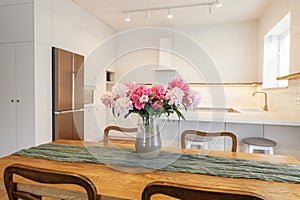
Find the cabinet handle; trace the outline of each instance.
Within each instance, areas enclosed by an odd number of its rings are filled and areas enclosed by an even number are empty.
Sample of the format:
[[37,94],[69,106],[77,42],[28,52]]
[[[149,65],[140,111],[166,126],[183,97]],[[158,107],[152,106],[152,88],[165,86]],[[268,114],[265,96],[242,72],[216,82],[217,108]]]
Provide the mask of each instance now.
[[11,101],[12,102],[14,102],[13,98]]
[[16,100],[16,102],[20,102],[20,100]]

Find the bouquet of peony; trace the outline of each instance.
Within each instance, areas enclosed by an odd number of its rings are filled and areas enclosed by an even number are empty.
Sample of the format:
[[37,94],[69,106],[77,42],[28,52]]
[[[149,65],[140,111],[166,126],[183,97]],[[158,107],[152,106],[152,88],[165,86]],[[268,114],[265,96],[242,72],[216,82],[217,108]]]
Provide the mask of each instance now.
[[149,86],[137,84],[133,82],[122,84],[118,83],[113,87],[112,92],[107,92],[101,96],[101,100],[103,104],[107,107],[111,108],[114,116],[124,116],[125,118],[132,113],[136,113],[140,115],[146,122],[153,116],[159,117],[164,113],[168,118],[171,114],[176,113],[179,119],[185,119],[183,115],[180,110],[183,109],[192,109],[200,103],[200,97],[198,93],[190,88],[187,83],[180,79],[175,79],[168,83],[167,89],[159,85],[154,85],[150,87]]

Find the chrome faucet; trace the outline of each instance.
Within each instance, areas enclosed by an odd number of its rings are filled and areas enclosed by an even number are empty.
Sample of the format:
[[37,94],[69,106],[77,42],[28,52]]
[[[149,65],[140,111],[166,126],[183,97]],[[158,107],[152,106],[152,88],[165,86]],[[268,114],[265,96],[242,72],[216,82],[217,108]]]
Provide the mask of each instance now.
[[262,91],[256,91],[253,93],[253,97],[256,93],[260,93],[264,94],[265,98],[265,104],[263,110],[268,111],[267,98],[267,93]]

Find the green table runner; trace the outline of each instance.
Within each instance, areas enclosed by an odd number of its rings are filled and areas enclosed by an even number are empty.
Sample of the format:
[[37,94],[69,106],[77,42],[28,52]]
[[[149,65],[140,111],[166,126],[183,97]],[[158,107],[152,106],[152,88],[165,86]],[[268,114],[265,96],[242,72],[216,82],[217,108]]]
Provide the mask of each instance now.
[[142,159],[135,153],[133,149],[107,147],[85,146],[77,146],[57,144],[45,144],[39,146],[21,150],[15,153],[15,154],[28,157],[37,158],[42,158],[51,160],[71,162],[86,162],[117,165],[120,166],[145,168],[155,170],[162,170],[176,172],[185,172],[199,174],[203,174],[235,178],[245,178],[294,183],[300,183],[300,165],[295,164],[275,163],[260,161],[238,159],[218,157],[206,155],[173,153],[164,151],[161,151],[159,156],[157,158],[150,160]]

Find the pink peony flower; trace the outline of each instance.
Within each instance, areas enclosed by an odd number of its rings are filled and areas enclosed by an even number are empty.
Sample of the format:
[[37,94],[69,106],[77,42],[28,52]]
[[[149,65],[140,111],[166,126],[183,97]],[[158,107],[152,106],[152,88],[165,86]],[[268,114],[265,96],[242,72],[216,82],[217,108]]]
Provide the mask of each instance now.
[[164,101],[166,91],[165,90],[162,86],[153,86],[150,88],[151,94],[152,95],[154,95],[149,99],[151,100],[150,102],[151,108],[152,106],[155,110],[163,106],[163,99]]
[[163,100],[165,95],[165,91],[166,92],[164,88],[165,87],[159,86],[153,86],[150,88],[151,94],[155,94],[154,95],[151,99],[156,98],[160,100]]
[[186,83],[181,79],[176,79],[172,80],[172,81],[168,83],[168,89],[171,90],[176,87],[180,89],[185,93],[183,94],[188,94],[189,90],[189,87],[187,83]]
[[171,113],[177,112],[179,119],[184,118],[181,112],[181,108],[193,108],[197,106],[200,102],[200,98],[199,93],[195,91],[190,89],[187,83],[180,79],[175,79],[168,83],[167,89],[161,86],[157,85],[150,88],[144,85],[140,85],[133,82],[126,83],[124,84],[118,83],[113,87],[112,92],[107,92],[101,96],[101,100],[103,104],[107,107],[111,108],[114,116],[118,116],[122,115],[126,117],[131,113],[138,113],[139,115],[147,120],[149,120],[152,115],[155,115],[159,117],[164,113],[168,118]]
[[188,107],[186,108],[192,109],[196,107],[200,102],[200,96],[198,92],[194,90],[190,90],[187,96],[186,94],[183,98],[183,104],[184,104]]
[[128,88],[128,93],[130,97],[132,93],[138,86],[138,85],[134,82],[133,81],[125,84]]
[[150,90],[147,86],[141,85],[140,85],[131,93],[130,98],[134,104],[135,107],[139,110],[144,108],[146,102],[149,100]]
[[139,102],[144,103],[148,102],[149,98],[147,95],[143,95],[139,98]]
[[163,102],[161,101],[156,101],[151,103],[151,108],[152,106],[155,110],[163,106]]
[[101,100],[103,104],[107,107],[111,108],[114,102],[113,94],[110,92],[109,91],[105,92],[101,97]]

